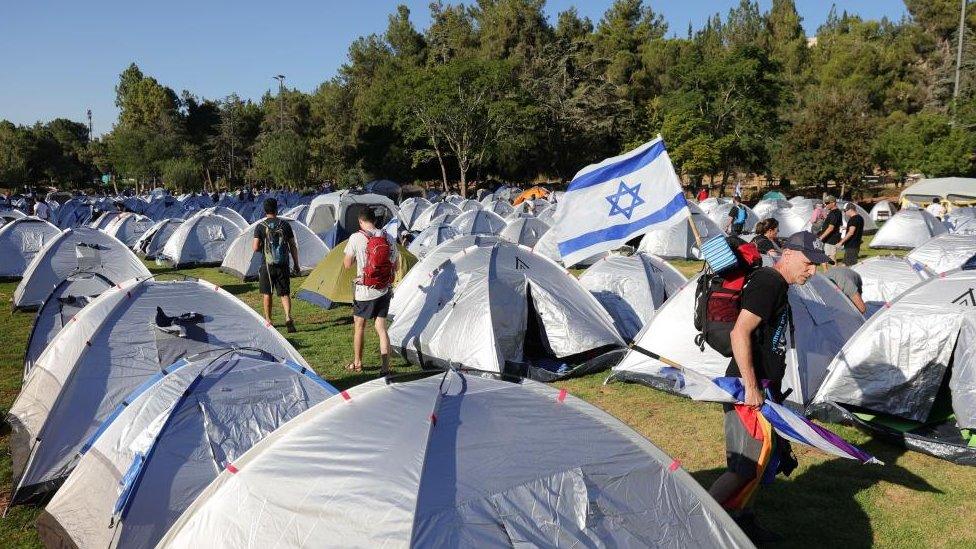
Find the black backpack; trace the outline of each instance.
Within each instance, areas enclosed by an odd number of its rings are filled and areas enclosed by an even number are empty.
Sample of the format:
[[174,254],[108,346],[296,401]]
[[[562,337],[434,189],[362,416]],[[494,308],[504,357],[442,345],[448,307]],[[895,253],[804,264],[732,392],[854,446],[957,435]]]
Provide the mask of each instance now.
[[735,266],[720,273],[713,272],[706,264],[697,282],[695,301],[694,326],[700,332],[695,338],[696,343],[702,351],[706,344],[725,357],[732,357],[731,332],[741,310],[741,297],[742,291],[749,278],[762,264],[762,257],[755,245],[736,237],[727,237],[728,242],[736,256],[738,262]]

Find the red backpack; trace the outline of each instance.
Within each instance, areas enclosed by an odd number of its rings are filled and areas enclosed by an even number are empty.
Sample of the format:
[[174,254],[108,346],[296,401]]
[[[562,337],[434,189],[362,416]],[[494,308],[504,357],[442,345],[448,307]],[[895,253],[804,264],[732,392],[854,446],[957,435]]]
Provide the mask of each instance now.
[[385,289],[393,284],[395,271],[391,256],[391,246],[385,234],[377,235],[372,235],[364,231],[360,231],[367,239],[365,254],[366,258],[363,270],[362,285],[377,289]]
[[755,245],[735,237],[727,237],[729,244],[736,256],[738,262],[733,268],[716,274],[706,267],[698,280],[696,291],[694,326],[700,332],[694,339],[702,350],[706,344],[727,358],[732,356],[731,331],[741,311],[741,292],[750,275],[762,265],[762,257]]

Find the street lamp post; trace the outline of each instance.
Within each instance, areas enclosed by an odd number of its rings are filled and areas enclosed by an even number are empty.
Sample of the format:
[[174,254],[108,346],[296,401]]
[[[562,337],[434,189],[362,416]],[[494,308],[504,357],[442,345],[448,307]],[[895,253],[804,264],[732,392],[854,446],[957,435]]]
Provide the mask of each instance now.
[[89,142],[93,141],[92,140],[93,134],[92,117],[92,113],[91,108],[87,109],[88,129],[88,134]]
[[278,97],[279,103],[279,131],[282,131],[284,128],[284,119],[283,96],[283,83],[285,79],[285,75],[280,74],[272,77],[277,80],[279,84],[279,93]]

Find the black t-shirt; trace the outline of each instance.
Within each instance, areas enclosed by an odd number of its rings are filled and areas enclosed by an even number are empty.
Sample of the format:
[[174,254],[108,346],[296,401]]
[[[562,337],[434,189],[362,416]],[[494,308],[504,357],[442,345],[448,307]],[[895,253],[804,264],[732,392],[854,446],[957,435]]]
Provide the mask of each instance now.
[[864,225],[864,218],[858,214],[855,214],[848,219],[847,226],[847,231],[851,231],[852,226],[856,232],[850,239],[845,242],[844,247],[845,249],[852,248],[861,248]]
[[[750,277],[743,289],[741,298],[742,308],[760,317],[762,321],[752,335],[753,368],[758,381],[765,379],[770,381],[770,387],[774,394],[780,394],[782,381],[785,371],[789,317],[788,285],[785,279],[772,267],[763,267],[756,270]],[[733,357],[726,372],[727,376],[742,377]]]
[[757,248],[759,252],[763,254],[767,254],[771,251],[777,250],[777,246],[767,237],[764,235],[757,235],[753,241],[753,243]]
[[[254,229],[254,238],[259,240],[259,253],[264,254],[265,241],[267,234],[267,224],[270,220],[266,218],[257,224]],[[291,226],[289,222],[280,218],[274,218],[278,223],[282,223],[282,233],[285,241],[287,242],[294,239],[294,234]],[[290,251],[285,257],[284,265],[286,269],[290,266]]]
[[823,226],[824,231],[829,226],[834,226],[833,230],[822,240],[826,244],[836,245],[842,237],[842,215],[839,209],[835,208],[827,213]]

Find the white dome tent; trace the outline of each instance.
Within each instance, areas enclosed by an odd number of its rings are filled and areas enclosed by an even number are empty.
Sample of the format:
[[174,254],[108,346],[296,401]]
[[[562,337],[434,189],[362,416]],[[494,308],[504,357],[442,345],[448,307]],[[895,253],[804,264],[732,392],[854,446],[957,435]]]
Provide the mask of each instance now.
[[57,334],[34,364],[6,418],[12,429],[10,448],[16,489],[11,496],[11,505],[34,500],[55,489],[75,466],[77,453],[97,428],[135,388],[180,358],[214,348],[233,346],[258,348],[277,356],[308,366],[284,337],[251,308],[227,292],[211,283],[197,280],[163,281],[151,279],[131,279],[106,291],[76,315],[71,323]]
[[432,206],[430,202],[422,198],[410,198],[399,206],[399,220],[407,231],[416,231],[415,227],[421,215],[424,211]]
[[[643,235],[637,250],[668,259],[701,259],[700,250],[687,218],[673,223],[665,227],[653,229]],[[716,235],[724,234],[722,229],[694,204],[688,203],[691,213],[691,217],[696,226],[702,242]]]
[[506,221],[502,217],[492,212],[484,210],[469,210],[462,213],[449,223],[463,235],[476,234],[497,235],[506,227]]
[[[252,246],[255,228],[264,221],[256,221],[239,234],[230,245],[222,262],[219,270],[237,277],[243,280],[257,280],[259,270],[264,260],[264,251],[254,252]],[[329,250],[322,240],[303,224],[291,219],[279,218],[289,223],[295,236],[299,257],[299,271],[306,276],[325,256]]]
[[37,520],[39,534],[48,546],[103,547],[153,547],[182,513],[219,473],[269,433],[338,391],[307,368],[254,351],[215,350],[173,363],[125,398],[127,406],[117,411],[99,427],[100,434],[91,446],[84,448],[75,469]]
[[359,230],[358,215],[364,209],[369,208],[377,214],[377,226],[382,227],[398,216],[398,209],[388,197],[376,194],[353,194],[346,191],[340,191],[315,197],[311,202],[306,213],[305,223],[331,249],[341,242],[347,239],[349,235]]
[[976,235],[944,233],[933,237],[911,251],[906,257],[910,260],[925,265],[937,274],[948,272],[960,268],[970,259],[976,256]]
[[110,222],[107,227],[103,229],[106,233],[122,242],[127,247],[133,246],[144,233],[152,227],[154,223],[151,218],[138,214],[125,212],[121,214]]
[[427,282],[398,309],[389,331],[391,346],[402,356],[417,364],[444,368],[459,365],[490,372],[525,374],[536,379],[548,381],[605,368],[624,345],[609,315],[572,275],[547,258],[535,254],[527,248],[502,241],[486,246],[473,246],[456,254],[438,267]]
[[484,205],[484,209],[492,212],[504,217],[506,217],[514,213],[515,209],[508,201],[503,200],[493,199]]
[[57,237],[61,232],[57,227],[46,221],[32,216],[13,220],[0,228],[0,280],[13,280],[21,278],[34,258],[49,242]]
[[175,268],[192,266],[219,265],[223,260],[232,242],[242,231],[235,223],[220,215],[204,213],[195,216],[179,225],[167,241],[156,258]]
[[612,254],[589,267],[579,278],[581,285],[595,297],[613,318],[616,327],[626,341],[631,341],[654,315],[656,310],[671,296],[677,293],[687,282],[687,278],[668,263],[654,256],[642,253],[629,256]]
[[115,219],[121,215],[121,213],[116,211],[107,211],[89,224],[90,227],[103,230],[107,228]]
[[903,209],[896,214],[881,227],[871,242],[870,248],[875,249],[883,248],[906,249],[913,249],[933,237],[947,232],[943,223],[923,209]]
[[806,230],[810,230],[810,225],[809,216],[805,217],[799,212],[795,210],[789,202],[778,200],[771,200],[769,201],[761,201],[753,210],[760,220],[772,218],[776,219],[779,224],[779,238],[786,238],[798,232]]
[[523,245],[530,248],[534,247],[542,237],[550,230],[550,226],[545,222],[533,217],[527,218],[519,218],[508,222],[505,227],[499,234],[500,237],[514,243]]
[[379,379],[353,388],[299,416],[264,439],[220,475],[188,509],[158,545],[161,549],[192,548],[205,539],[210,547],[303,547],[318,536],[329,534],[345,546],[368,547],[637,547],[651,545],[733,549],[753,546],[722,508],[670,457],[614,417],[560,390],[530,381],[515,383],[454,372],[396,384]]
[[184,221],[183,219],[173,218],[169,218],[158,222],[154,225],[142,235],[133,247],[134,250],[138,256],[148,259],[156,259],[171,236]]
[[[724,230],[729,220],[729,213],[733,206],[731,202],[716,204],[711,207],[706,213],[708,216],[719,228]],[[743,230],[749,233],[753,232],[756,225],[760,220],[753,210],[744,204],[739,204],[746,209],[746,219]]]
[[447,241],[460,236],[459,231],[449,224],[441,223],[434,225],[430,225],[418,234],[408,246],[408,251],[419,259],[423,259],[429,251]]
[[218,206],[200,209],[192,214],[188,220],[197,216],[211,214],[220,215],[228,219],[233,222],[242,230],[246,229],[249,224],[241,214],[231,208]]
[[876,202],[870,211],[869,218],[875,222],[884,222],[894,216],[897,211],[895,207],[887,200],[881,200]]
[[102,231],[85,227],[65,230],[49,241],[28,266],[21,281],[14,292],[13,305],[15,309],[30,310],[40,306],[56,286],[71,274],[81,271],[99,274],[115,285],[135,277],[147,277],[151,274],[134,253],[121,242]]
[[452,204],[445,202],[438,202],[423,211],[416,220],[411,230],[416,231],[421,231],[425,229],[430,225],[439,222],[449,223],[461,214],[461,210]]
[[[848,339],[864,322],[863,317],[833,283],[819,273],[802,286],[790,286],[789,300],[793,316],[794,328],[790,338],[793,351],[787,353],[787,366],[782,390],[793,389],[786,402],[796,408],[802,409],[811,401],[826,374],[827,366]],[[693,321],[697,276],[664,304],[636,338],[635,344],[701,374],[711,378],[724,376],[730,360],[707,346],[702,351],[694,340],[698,334]],[[673,382],[668,373],[669,366],[631,350],[620,363],[614,367],[610,379],[640,382],[658,388],[671,391]]]
[[893,301],[903,293],[919,283],[937,275],[932,270],[921,264],[906,258],[891,256],[869,257],[851,268],[860,275],[862,280],[862,297],[867,309],[865,316],[870,317],[887,304]]
[[909,448],[963,464],[976,465],[976,448],[968,445],[960,430],[976,428],[976,401],[972,397],[976,389],[976,356],[973,351],[976,340],[976,297],[973,289],[976,284],[976,271],[957,271],[948,275],[931,278],[908,290],[871,318],[854,334],[829,366],[829,371],[814,401],[814,410],[829,420],[844,419],[868,430],[899,438]]

